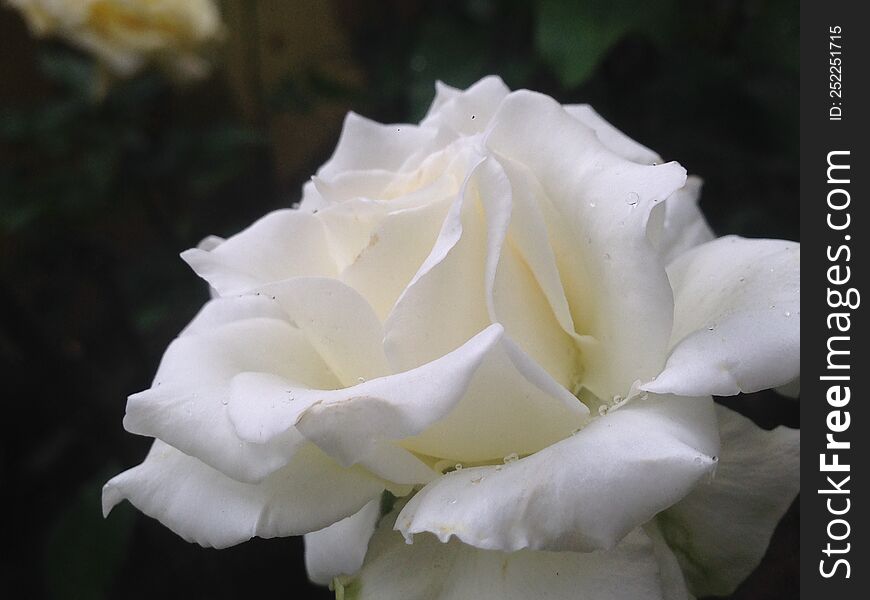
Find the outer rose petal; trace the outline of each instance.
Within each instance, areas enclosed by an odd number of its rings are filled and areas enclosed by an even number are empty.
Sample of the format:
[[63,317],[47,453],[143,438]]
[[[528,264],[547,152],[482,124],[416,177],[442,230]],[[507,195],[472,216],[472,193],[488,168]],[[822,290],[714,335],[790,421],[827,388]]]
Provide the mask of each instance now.
[[357,577],[346,583],[345,596],[365,600],[527,600],[531,598],[601,600],[625,599],[638,600],[683,600],[683,596],[666,594],[654,543],[642,530],[637,529],[611,550],[585,553],[532,551],[526,550],[510,553],[482,550],[460,543],[457,539],[443,544],[430,535],[419,535],[411,545],[404,544],[400,535],[390,531],[391,517],[385,517],[372,539],[364,566]]
[[612,548],[622,537],[683,497],[700,479],[714,468],[719,444],[711,398],[650,397],[636,400],[598,419],[565,440],[525,458],[503,466],[466,468],[447,474],[425,487],[406,504],[395,525],[409,539],[418,532],[432,532],[444,542],[454,535],[465,543],[484,549],[515,551],[522,548],[583,551]]
[[699,596],[728,595],[757,567],[766,550],[775,527],[799,491],[799,431],[783,427],[770,431],[762,430],[744,417],[725,407],[717,406],[722,442],[720,460],[713,479],[702,483],[685,498],[657,517],[663,534],[679,559],[693,592]]
[[345,119],[341,135],[334,154],[318,171],[318,176],[327,180],[346,171],[380,170],[397,171],[407,164],[415,165],[443,145],[444,133],[435,128],[406,124],[394,124],[386,125],[370,120],[350,111]]
[[208,547],[224,548],[257,537],[269,538],[301,534],[320,529],[357,511],[371,499],[380,495],[384,487],[382,482],[361,470],[341,468],[309,443],[296,454],[292,462],[260,483],[254,484],[241,483],[156,439],[151,450],[143,463],[116,476],[103,487],[103,512],[107,515],[122,499],[127,499],[142,512],[158,520],[186,540]]
[[689,176],[685,186],[675,192],[663,203],[656,206],[651,215],[648,227],[648,235],[667,266],[682,254],[701,244],[712,241],[715,237],[698,205],[703,180],[696,176]]
[[641,164],[650,165],[663,162],[660,156],[652,150],[635,141],[607,121],[588,104],[563,105],[566,112],[588,127],[594,130],[601,143],[611,151],[624,158]]
[[607,150],[593,130],[579,122],[549,97],[521,90],[508,95],[493,118],[485,143],[490,150],[526,166],[538,179],[551,206],[552,217],[548,223],[559,260],[574,321],[580,333],[594,336],[598,341],[597,351],[588,353],[584,360],[587,372],[583,383],[601,397],[626,393],[636,379],[648,379],[658,372],[666,349],[673,316],[673,297],[664,267],[647,238],[646,225],[650,209],[685,184],[685,170],[675,162],[652,167],[631,162]]
[[226,412],[232,396],[251,392],[234,380],[245,372],[268,373],[274,378],[326,387],[335,387],[336,380],[303,333],[283,319],[278,304],[267,298],[266,297],[226,298],[210,302],[166,351],[151,388],[129,397],[124,424],[129,432],[160,438],[183,451],[241,481],[256,482],[285,465],[304,439],[297,431],[286,430],[270,444],[248,443],[237,436]]
[[778,393],[786,397],[793,398],[798,398],[800,395],[800,377],[797,378],[786,384],[782,386],[775,388]]
[[756,391],[786,384],[796,378],[800,371],[800,244],[778,240],[753,240],[727,236],[697,247],[681,256],[668,269],[676,296],[672,349],[665,368],[654,380],[644,384],[643,389],[659,393],[672,393],[689,396],[706,394],[725,395]]
[[357,572],[363,563],[370,540],[380,515],[380,499],[374,499],[369,502],[357,513],[319,531],[305,534],[305,563],[309,578],[312,582],[324,585],[331,583],[334,578],[343,575],[351,575]]
[[643,530],[652,540],[654,544],[654,550],[659,566],[664,597],[668,600],[695,600],[689,592],[684,574],[677,558],[665,540],[655,520],[643,525]]
[[436,84],[436,97],[421,125],[449,130],[459,136],[470,136],[484,131],[500,103],[511,91],[498,76],[488,76],[478,81],[466,90],[458,90],[440,83]]
[[247,397],[244,404],[230,404],[230,415],[241,438],[252,442],[267,443],[295,425],[305,436],[346,465],[364,461],[382,451],[381,442],[405,438],[423,431],[450,411],[463,395],[468,384],[484,357],[498,342],[502,334],[501,326],[494,325],[483,331],[457,350],[421,367],[394,375],[362,382],[350,388],[334,390],[289,389],[279,398],[274,394]]
[[223,296],[240,294],[266,283],[299,276],[337,276],[336,266],[332,258],[323,225],[314,215],[300,211],[285,209],[270,213],[240,233],[231,237],[211,250],[196,248],[185,251],[180,255],[199,276],[204,279]]

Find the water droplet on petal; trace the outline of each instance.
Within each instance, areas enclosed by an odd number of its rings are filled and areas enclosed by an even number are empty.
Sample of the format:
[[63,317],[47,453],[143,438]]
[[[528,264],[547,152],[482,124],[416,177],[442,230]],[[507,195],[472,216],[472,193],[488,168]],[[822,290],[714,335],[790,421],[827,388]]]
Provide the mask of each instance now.
[[745,282],[745,277],[740,277],[739,280],[740,283]]
[[228,405],[229,400],[228,397],[223,397],[221,400],[221,404],[225,406]]
[[789,311],[787,311],[783,314],[785,314],[785,317],[789,317],[791,316],[791,312]]
[[457,463],[454,467],[455,470],[458,471],[463,469],[463,465],[461,463]]
[[363,377],[358,377],[357,380],[359,383],[363,383],[366,382],[366,379]]
[[504,464],[509,464],[515,462],[519,459],[519,457],[518,453],[514,452],[512,452],[504,457],[503,460]]
[[609,407],[606,405],[599,405],[598,410],[599,416],[604,416],[607,414]]
[[627,204],[632,207],[637,205],[640,199],[639,195],[635,192],[630,192],[626,199]]
[[472,484],[477,484],[481,482],[484,478],[484,476],[483,475],[470,479]]

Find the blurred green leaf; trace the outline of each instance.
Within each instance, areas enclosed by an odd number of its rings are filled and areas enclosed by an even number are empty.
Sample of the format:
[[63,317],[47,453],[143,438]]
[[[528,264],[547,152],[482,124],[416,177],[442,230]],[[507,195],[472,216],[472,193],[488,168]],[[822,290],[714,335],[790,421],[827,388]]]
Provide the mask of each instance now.
[[535,42],[537,51],[543,60],[567,87],[575,87],[589,79],[610,50],[630,32],[643,29],[650,23],[659,22],[661,16],[669,11],[671,2],[641,2],[634,0],[540,0],[536,17]]
[[97,86],[97,69],[92,61],[75,53],[67,52],[45,52],[40,55],[39,60],[40,71],[49,80],[73,93],[80,100],[96,100]]
[[45,560],[46,588],[50,598],[65,599],[98,599],[106,597],[117,573],[125,558],[136,515],[129,505],[125,504],[116,508],[109,519],[102,518],[100,506],[101,486],[105,479],[102,475],[94,481],[84,486],[76,497],[72,498],[69,507],[57,517],[48,539]]

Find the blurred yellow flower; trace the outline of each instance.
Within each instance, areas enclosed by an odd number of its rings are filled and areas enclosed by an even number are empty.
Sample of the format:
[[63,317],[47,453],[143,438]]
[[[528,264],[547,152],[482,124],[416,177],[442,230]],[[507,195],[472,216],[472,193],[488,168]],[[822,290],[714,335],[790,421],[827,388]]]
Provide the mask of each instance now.
[[192,79],[204,76],[209,71],[209,64],[201,54],[204,45],[220,37],[222,25],[218,8],[212,0],[5,0],[22,13],[32,33],[38,37],[55,36],[60,37],[92,54],[116,76],[130,76],[149,62],[157,63],[174,75],[184,79]]

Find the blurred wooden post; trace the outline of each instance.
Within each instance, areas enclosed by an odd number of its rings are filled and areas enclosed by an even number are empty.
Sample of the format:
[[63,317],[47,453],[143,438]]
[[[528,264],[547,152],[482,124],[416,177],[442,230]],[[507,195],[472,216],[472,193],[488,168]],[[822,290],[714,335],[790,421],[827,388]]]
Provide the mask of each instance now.
[[329,80],[349,89],[358,89],[361,85],[361,71],[354,63],[345,33],[335,18],[333,3],[328,1],[294,0],[223,0],[222,7],[227,30],[225,63],[227,79],[246,119],[268,130],[273,145],[276,172],[281,184],[290,184],[299,179],[301,170],[317,167],[315,161],[323,156],[336,141],[343,115],[350,109],[347,99],[332,97],[316,97],[311,103],[299,102],[297,106],[276,104],[275,97],[288,89],[298,90],[303,95],[309,94],[312,74],[327,75]]

